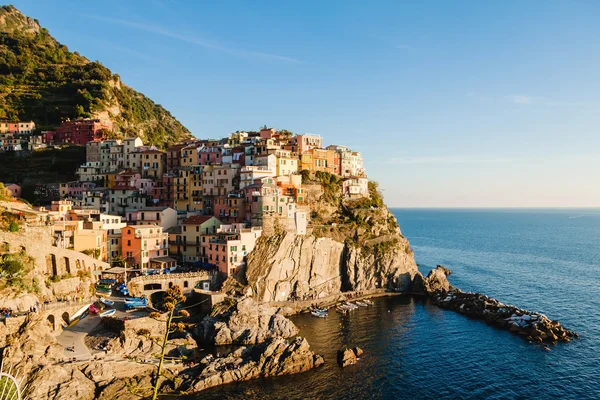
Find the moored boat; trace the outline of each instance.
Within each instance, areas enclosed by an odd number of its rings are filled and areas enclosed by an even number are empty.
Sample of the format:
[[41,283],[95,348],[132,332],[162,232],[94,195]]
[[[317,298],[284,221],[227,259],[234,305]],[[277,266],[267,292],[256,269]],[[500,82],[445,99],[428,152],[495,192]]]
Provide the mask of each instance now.
[[116,311],[115,309],[112,309],[108,310],[99,314],[101,318],[102,317],[110,316],[116,313]]
[[311,315],[318,318],[323,318],[327,317],[327,313],[325,312],[324,314],[323,312],[311,311]]
[[100,298],[99,301],[104,304],[108,306],[114,306],[114,301],[112,301],[108,299],[104,298]]

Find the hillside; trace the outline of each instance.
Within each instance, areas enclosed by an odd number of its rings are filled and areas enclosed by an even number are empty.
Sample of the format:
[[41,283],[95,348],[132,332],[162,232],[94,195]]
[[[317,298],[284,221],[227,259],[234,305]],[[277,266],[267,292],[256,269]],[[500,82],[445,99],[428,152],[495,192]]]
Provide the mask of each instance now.
[[118,76],[97,61],[91,61],[76,52],[72,52],[64,45],[55,40],[46,29],[41,27],[38,21],[24,15],[13,6],[1,6],[0,11],[0,119],[23,120],[33,120],[40,129],[51,129],[67,118],[90,117],[111,118],[117,129],[130,136],[139,135],[146,141],[159,147],[164,147],[191,136],[190,132],[166,110],[144,95],[123,84]]

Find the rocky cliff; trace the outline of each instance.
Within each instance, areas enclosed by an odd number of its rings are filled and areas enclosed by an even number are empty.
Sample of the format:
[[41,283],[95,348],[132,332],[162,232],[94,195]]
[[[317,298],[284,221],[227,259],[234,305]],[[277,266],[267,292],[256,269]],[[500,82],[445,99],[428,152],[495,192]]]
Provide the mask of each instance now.
[[[366,291],[382,288],[404,291],[410,290],[412,280],[418,271],[410,245],[402,234],[395,218],[385,205],[375,183],[370,183],[370,198],[346,199],[341,194],[340,182],[331,175],[321,180],[321,191],[317,190],[307,201],[308,211],[311,217],[307,235],[297,235],[293,232],[280,230],[270,235],[263,235],[248,258],[245,276],[255,298],[259,301],[305,300],[322,298],[348,291]],[[313,181],[318,183],[318,177],[310,177]]]

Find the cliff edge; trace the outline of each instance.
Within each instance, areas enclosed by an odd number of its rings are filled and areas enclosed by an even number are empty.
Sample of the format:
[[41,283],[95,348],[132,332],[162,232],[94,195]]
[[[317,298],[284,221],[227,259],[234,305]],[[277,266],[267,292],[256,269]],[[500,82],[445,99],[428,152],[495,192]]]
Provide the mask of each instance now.
[[257,302],[319,299],[344,292],[383,289],[402,291],[410,290],[413,278],[418,272],[408,240],[402,235],[395,217],[386,207],[374,181],[369,183],[369,196],[351,197],[342,195],[342,184],[333,174],[303,175],[303,186],[307,187],[307,213],[310,217],[306,235],[299,235],[289,230],[279,229],[276,220],[274,232],[261,237],[252,253],[248,255],[245,277]]

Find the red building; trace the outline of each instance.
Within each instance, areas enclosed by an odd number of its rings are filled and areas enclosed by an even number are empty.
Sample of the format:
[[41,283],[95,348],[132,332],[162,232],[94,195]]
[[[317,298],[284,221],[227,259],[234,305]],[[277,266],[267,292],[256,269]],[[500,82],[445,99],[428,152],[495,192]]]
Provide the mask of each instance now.
[[66,143],[84,145],[91,141],[98,141],[107,139],[104,133],[105,130],[112,131],[112,123],[109,121],[86,119],[81,120],[65,121],[54,131],[47,131],[43,133],[43,141],[47,144],[55,144]]

